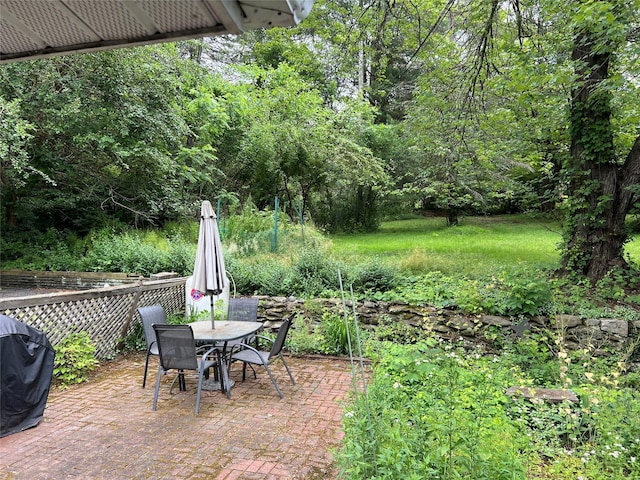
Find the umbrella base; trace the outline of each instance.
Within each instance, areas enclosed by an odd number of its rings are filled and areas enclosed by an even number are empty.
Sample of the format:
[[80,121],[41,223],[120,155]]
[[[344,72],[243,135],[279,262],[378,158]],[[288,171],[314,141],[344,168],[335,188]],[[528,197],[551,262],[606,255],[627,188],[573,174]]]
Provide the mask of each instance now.
[[[204,380],[202,386],[202,390],[213,391],[221,391],[221,382],[215,380],[209,379],[211,380]],[[235,380],[229,380],[229,388],[233,388],[235,384]]]

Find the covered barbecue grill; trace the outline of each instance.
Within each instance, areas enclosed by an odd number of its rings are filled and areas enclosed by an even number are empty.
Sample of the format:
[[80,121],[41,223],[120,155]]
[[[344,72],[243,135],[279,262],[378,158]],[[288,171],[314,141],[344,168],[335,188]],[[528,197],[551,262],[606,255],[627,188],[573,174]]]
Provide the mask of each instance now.
[[44,333],[30,326],[4,315],[0,315],[0,438],[36,426],[42,419],[48,396],[53,374],[55,353],[49,341]]

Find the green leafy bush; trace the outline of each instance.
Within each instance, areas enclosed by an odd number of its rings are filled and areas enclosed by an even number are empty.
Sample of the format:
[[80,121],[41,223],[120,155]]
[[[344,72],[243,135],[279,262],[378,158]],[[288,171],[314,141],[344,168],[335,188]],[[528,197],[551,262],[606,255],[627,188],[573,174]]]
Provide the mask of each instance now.
[[164,271],[172,271],[182,275],[187,275],[192,270],[196,246],[188,243],[179,236],[168,238],[155,232],[142,232],[130,231],[120,234],[116,234],[107,228],[92,235],[90,249],[82,262],[83,270],[94,271],[136,273],[145,276]]
[[98,365],[98,361],[94,358],[95,350],[95,346],[89,336],[86,332],[77,332],[69,335],[62,340],[55,348],[55,357],[53,375],[63,389],[73,384],[81,383],[88,380],[88,373]]
[[509,315],[520,315],[522,314],[531,316],[546,313],[551,302],[552,298],[552,291],[546,278],[537,278],[527,279],[517,278],[505,282],[505,288],[508,293],[505,302],[505,313]]
[[287,337],[287,350],[293,354],[299,355],[306,354],[312,354],[323,353],[322,347],[323,341],[322,336],[312,324],[309,319],[301,316],[297,316]]
[[398,285],[399,279],[399,273],[398,269],[383,262],[378,259],[373,259],[365,263],[358,265],[353,273],[354,278],[352,283],[354,291],[363,293],[368,292],[384,292],[392,290]]
[[349,353],[349,341],[351,341],[352,349],[355,344],[355,331],[352,325],[353,319],[349,318],[346,322],[344,316],[326,310],[323,314],[319,327],[319,332],[321,336],[321,348],[323,353],[331,355],[343,355]]
[[[192,271],[196,245],[177,233],[167,235],[159,231],[147,231],[127,230],[116,226],[92,232],[85,238],[81,239],[72,234],[66,234],[51,229],[43,234],[34,234],[21,240],[20,236],[12,236],[10,242],[2,239],[3,253],[2,268],[15,268],[29,270],[73,271],[122,272],[146,276],[163,271],[172,271],[182,275],[187,275]],[[29,245],[21,249],[20,245]]]
[[226,263],[227,270],[232,276],[238,294],[245,295],[252,295],[257,294],[274,296],[291,294],[287,289],[287,280],[292,270],[285,265],[277,261],[271,260],[260,262],[239,261],[235,255],[227,258]]
[[428,304],[440,308],[446,307],[455,303],[455,295],[461,283],[461,279],[455,279],[440,272],[434,271],[423,275],[407,277],[402,279],[398,279],[398,285],[392,291],[382,292],[373,295],[374,299],[389,301],[404,301],[410,304],[417,305]]
[[398,344],[414,344],[426,340],[431,336],[431,332],[426,323],[422,325],[409,325],[405,322],[392,320],[389,316],[383,315],[380,319],[378,324],[369,337],[370,342],[392,342]]
[[527,438],[521,435],[508,418],[503,409],[504,397],[502,390],[505,377],[511,375],[508,369],[497,369],[490,359],[474,358],[469,362],[465,353],[454,349],[446,350],[433,348],[430,341],[411,346],[400,346],[387,343],[375,360],[373,378],[366,397],[358,396],[348,406],[344,416],[345,438],[338,457],[346,479],[378,478],[393,479],[415,479],[434,478],[447,479],[470,478],[475,480],[526,479],[526,465],[518,452],[528,444]]
[[[640,477],[640,424],[633,420],[640,415],[640,395],[635,388],[625,386],[627,366],[625,354],[611,358],[590,356],[588,349],[568,352],[560,337],[553,342],[550,336],[542,334],[518,342],[498,355],[486,355],[482,351],[464,349],[449,345],[437,347],[438,342],[432,338],[408,347],[386,342],[371,350],[373,363],[368,391],[353,396],[344,413],[345,436],[338,457],[345,479],[375,478],[380,479],[430,478],[517,479],[533,478],[618,480]],[[578,395],[579,401],[554,403],[538,399],[510,398],[503,393],[509,386],[570,388]]]
[[44,234],[33,231],[18,233],[5,229],[0,240],[0,251],[2,251],[2,268],[7,269],[13,268],[27,270],[57,271],[64,270],[78,270],[83,252],[83,245],[74,234],[48,229]]
[[118,351],[122,352],[137,351],[141,351],[146,350],[146,341],[144,336],[144,332],[143,328],[142,323],[138,322],[134,324],[134,325],[130,333],[123,339],[118,342]]
[[528,333],[525,337],[514,342],[504,342],[503,356],[504,360],[511,363],[522,371],[527,372],[528,377],[539,387],[553,387],[559,384],[560,378],[560,366],[556,360],[557,349],[553,351],[554,342],[550,335],[546,332],[539,333]]
[[310,296],[319,296],[328,291],[336,292],[339,288],[338,270],[342,266],[323,252],[321,248],[303,248],[297,257],[293,259],[290,274],[286,280],[285,290],[291,294]]

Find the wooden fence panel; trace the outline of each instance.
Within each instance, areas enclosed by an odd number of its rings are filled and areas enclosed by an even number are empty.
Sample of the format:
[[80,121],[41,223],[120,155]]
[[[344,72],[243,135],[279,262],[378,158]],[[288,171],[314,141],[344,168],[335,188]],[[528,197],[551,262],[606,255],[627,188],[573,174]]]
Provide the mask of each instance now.
[[185,277],[166,280],[141,281],[134,285],[102,288],[74,293],[59,293],[18,298],[0,301],[0,313],[18,320],[46,333],[49,341],[55,346],[72,332],[87,332],[96,345],[96,358],[109,358],[115,355],[117,342],[132,331],[140,320],[135,308],[160,303],[168,314],[185,313]]

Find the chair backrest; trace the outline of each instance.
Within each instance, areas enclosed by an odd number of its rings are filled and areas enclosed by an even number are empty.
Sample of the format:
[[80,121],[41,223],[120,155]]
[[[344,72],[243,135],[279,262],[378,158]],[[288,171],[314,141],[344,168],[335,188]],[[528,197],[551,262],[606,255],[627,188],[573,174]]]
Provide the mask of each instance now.
[[158,304],[149,306],[137,308],[137,310],[140,316],[143,327],[147,349],[154,343],[156,342],[156,336],[153,328],[152,327],[153,324],[166,324],[167,322],[166,315],[162,306]]
[[259,299],[252,297],[248,297],[246,298],[230,298],[228,306],[228,321],[257,321],[257,314]]
[[291,317],[284,320],[278,331],[276,338],[272,346],[269,356],[270,359],[278,356],[281,352],[285,342],[286,338],[291,322]]
[[197,370],[198,368],[195,343],[192,328],[188,325],[153,324],[153,328],[155,332],[158,343],[160,362],[164,370],[174,369],[187,370]]

